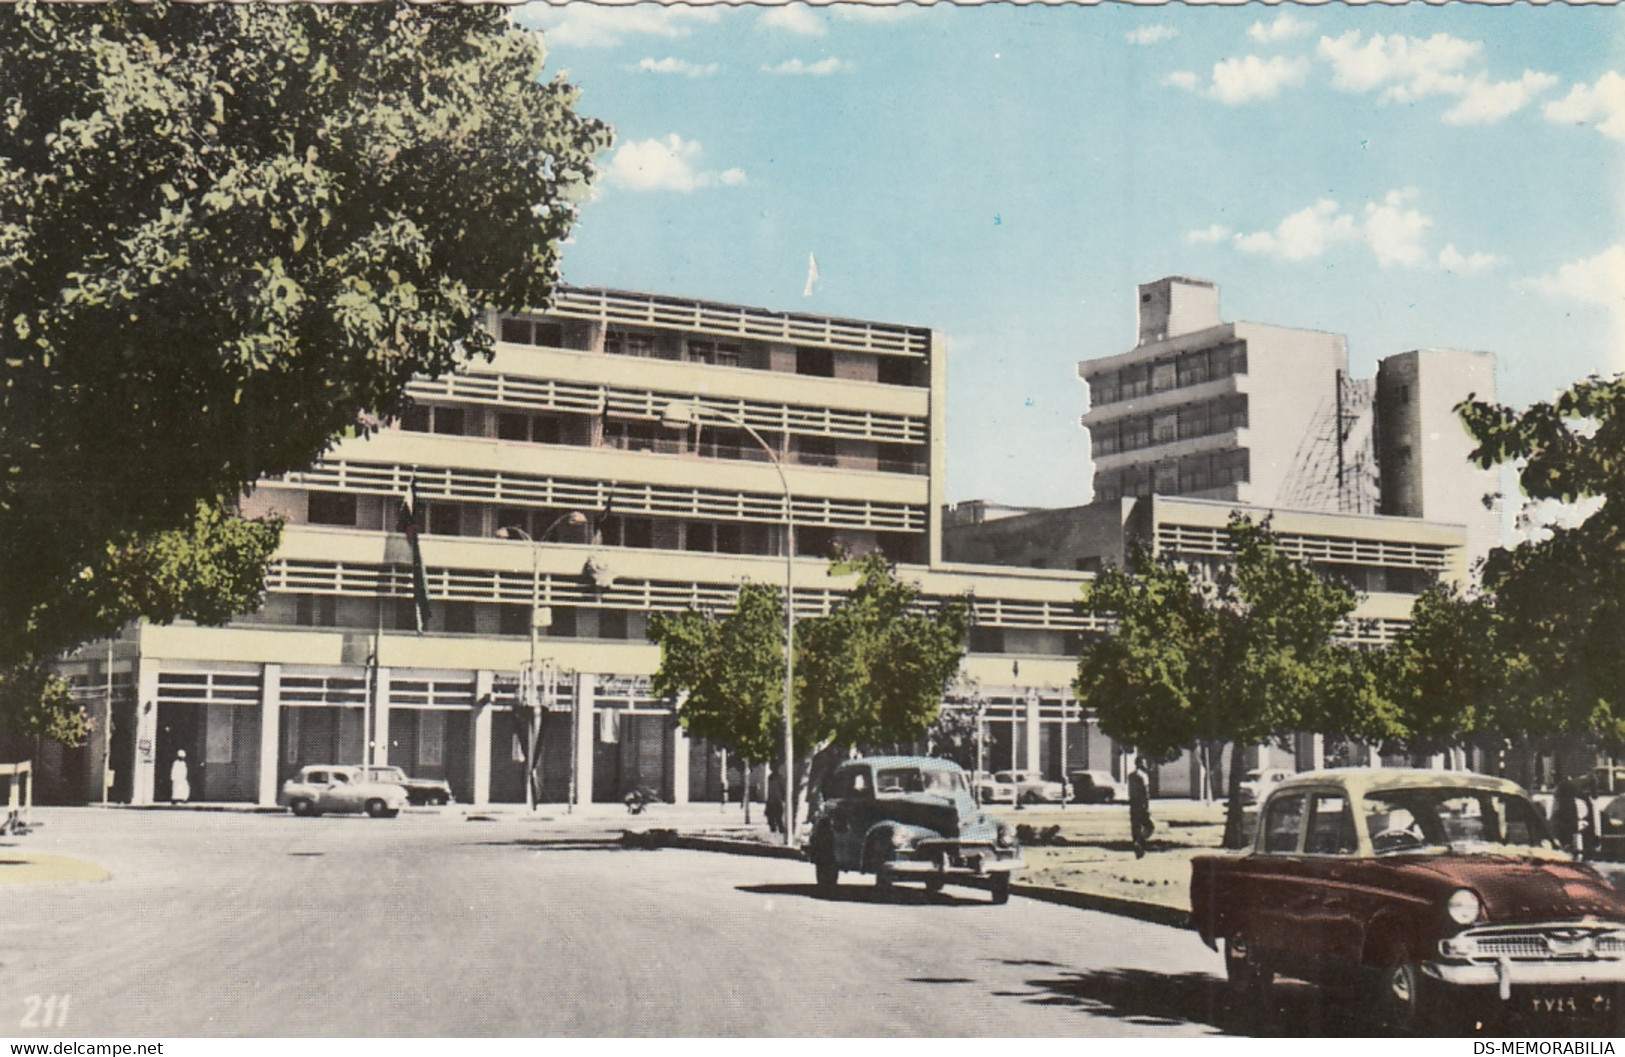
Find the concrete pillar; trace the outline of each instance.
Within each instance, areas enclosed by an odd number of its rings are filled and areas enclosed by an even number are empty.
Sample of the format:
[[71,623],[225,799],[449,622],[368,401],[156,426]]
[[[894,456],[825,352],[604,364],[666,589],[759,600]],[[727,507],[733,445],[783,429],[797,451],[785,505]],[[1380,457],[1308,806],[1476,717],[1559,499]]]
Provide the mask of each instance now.
[[258,803],[262,806],[275,806],[278,790],[280,695],[281,664],[265,664],[262,669],[262,687],[260,707],[260,738]]
[[136,690],[137,712],[134,766],[132,776],[132,804],[150,804],[154,802],[157,723],[158,665],[155,660],[141,657],[136,660]]
[[1029,689],[1025,701],[1025,724],[1026,760],[1025,769],[1038,771],[1042,769],[1042,754],[1040,697],[1037,690]]
[[472,798],[475,806],[489,805],[491,764],[492,710],[491,705],[495,673],[491,671],[478,671],[476,675],[475,702],[473,706],[472,773]]
[[593,719],[595,702],[596,673],[582,672],[577,675],[573,706],[575,711],[574,723],[576,738],[574,749],[574,771],[573,775],[574,803],[587,804],[592,802],[593,780],[593,759],[595,744]]
[[374,729],[372,733],[373,743],[373,750],[370,755],[364,753],[374,765],[385,765],[389,763],[389,722],[391,669],[380,666],[376,669],[373,708]]
[[671,772],[672,789],[670,801],[674,804],[685,804],[689,802],[689,740],[685,731],[674,715],[672,719],[671,732],[669,741],[672,761]]

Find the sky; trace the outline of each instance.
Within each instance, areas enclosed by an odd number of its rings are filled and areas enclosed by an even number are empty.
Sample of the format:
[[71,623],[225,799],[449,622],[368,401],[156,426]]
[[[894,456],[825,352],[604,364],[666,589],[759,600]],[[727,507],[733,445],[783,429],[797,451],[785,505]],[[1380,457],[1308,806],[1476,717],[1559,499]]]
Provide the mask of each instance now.
[[1498,355],[1498,398],[1521,407],[1590,374],[1625,371],[1625,11],[1603,6],[1013,6],[604,6],[580,2],[522,7],[519,21],[544,33],[550,75],[562,71],[581,90],[580,111],[611,123],[617,135],[563,258],[566,282],[929,327],[943,336],[948,358],[948,499],[1053,507],[1087,502],[1091,493],[1079,360],[1125,352],[1136,342],[1136,285],[1173,274],[1217,282],[1223,318],[1343,333],[1355,377],[1370,377],[1380,357],[1420,347],[1483,349]]

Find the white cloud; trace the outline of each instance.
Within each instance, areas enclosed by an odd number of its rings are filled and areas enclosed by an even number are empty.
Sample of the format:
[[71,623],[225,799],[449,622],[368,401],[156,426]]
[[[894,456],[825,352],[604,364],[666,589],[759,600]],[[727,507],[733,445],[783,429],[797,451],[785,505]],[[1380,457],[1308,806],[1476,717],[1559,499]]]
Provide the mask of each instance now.
[[1595,121],[1597,129],[1611,139],[1625,141],[1625,76],[1613,71],[1605,72],[1593,85],[1576,84],[1563,100],[1546,104],[1543,109],[1544,117],[1553,122],[1582,124]]
[[1188,233],[1186,237],[1187,241],[1192,244],[1209,244],[1221,242],[1231,234],[1229,227],[1219,224],[1215,224],[1205,229],[1194,230]]
[[1317,203],[1283,219],[1273,232],[1265,231],[1235,237],[1236,246],[1244,252],[1265,254],[1292,261],[1298,261],[1320,256],[1332,243],[1355,240],[1360,237],[1353,217],[1339,211],[1338,203],[1330,199],[1321,199]]
[[671,57],[658,60],[646,57],[637,64],[637,71],[664,74],[677,74],[693,77],[702,77],[714,75],[719,71],[719,65],[715,63],[697,64]]
[[1125,38],[1128,43],[1145,46],[1151,45],[1177,36],[1178,32],[1176,28],[1161,24],[1156,24],[1139,27],[1126,34]]
[[1525,107],[1537,95],[1558,83],[1556,76],[1527,69],[1519,79],[1494,82],[1485,71],[1470,69],[1482,59],[1483,44],[1443,34],[1422,38],[1375,34],[1362,42],[1362,33],[1355,29],[1335,38],[1322,37],[1316,50],[1319,57],[1332,65],[1334,87],[1357,94],[1381,89],[1379,102],[1406,104],[1434,95],[1456,97],[1457,103],[1443,114],[1443,121],[1452,124],[1492,124]]
[[1248,30],[1248,36],[1261,43],[1277,43],[1299,37],[1308,33],[1313,28],[1310,24],[1296,18],[1288,13],[1282,13],[1271,23],[1255,22]]
[[1415,267],[1427,261],[1427,254],[1421,244],[1422,237],[1434,222],[1416,210],[1405,208],[1405,203],[1417,195],[1414,189],[1390,191],[1382,204],[1367,203],[1364,236],[1382,266],[1397,265]]
[[811,63],[805,63],[799,59],[791,59],[774,66],[762,66],[762,71],[767,73],[789,75],[808,75],[823,76],[849,69],[851,64],[834,57],[830,57]]
[[842,20],[858,22],[891,22],[913,17],[925,9],[915,4],[856,2],[831,3],[826,9]]
[[800,36],[823,36],[827,31],[827,26],[823,18],[815,14],[807,4],[795,3],[771,8],[761,14],[758,20],[760,25],[767,28],[786,31]]
[[1524,280],[1523,286],[1547,296],[1580,301],[1613,309],[1617,312],[1625,312],[1625,245],[1615,245],[1594,256],[1562,265],[1556,274]]
[[645,4],[622,6],[604,6],[582,3],[573,3],[560,7],[530,5],[516,15],[521,24],[541,27],[546,43],[582,47],[614,47],[630,36],[684,37],[690,34],[695,24],[710,24],[718,21],[720,14],[715,8]]
[[1302,58],[1289,59],[1278,56],[1266,60],[1250,55],[1239,59],[1227,59],[1216,64],[1213,71],[1213,82],[1206,95],[1228,105],[1236,105],[1254,100],[1274,98],[1282,88],[1302,83],[1306,79],[1309,68],[1309,60]]
[[1505,262],[1506,258],[1498,255],[1476,252],[1464,255],[1452,244],[1447,244],[1439,254],[1438,263],[1442,269],[1459,274],[1476,274]]
[[1493,83],[1486,77],[1477,77],[1468,83],[1457,105],[1444,113],[1442,120],[1451,124],[1491,124],[1523,108],[1536,96],[1556,84],[1559,78],[1548,74],[1527,70],[1519,80]]
[[1195,73],[1188,71],[1176,71],[1167,75],[1162,82],[1165,85],[1178,87],[1188,91],[1196,91],[1199,84],[1199,78]]
[[605,179],[609,184],[632,191],[672,191],[684,193],[715,185],[735,186],[746,182],[746,175],[742,169],[732,168],[719,174],[702,170],[699,166],[702,153],[701,145],[673,134],[663,138],[629,142],[616,149],[605,171]]

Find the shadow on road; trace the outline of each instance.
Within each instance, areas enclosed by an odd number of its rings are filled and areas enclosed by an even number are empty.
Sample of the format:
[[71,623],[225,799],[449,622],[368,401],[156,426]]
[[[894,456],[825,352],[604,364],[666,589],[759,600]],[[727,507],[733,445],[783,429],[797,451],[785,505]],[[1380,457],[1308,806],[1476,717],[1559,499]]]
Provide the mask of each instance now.
[[1202,973],[1165,974],[1141,970],[1107,970],[1098,972],[1065,973],[1059,976],[1025,981],[1034,991],[999,993],[1043,1005],[1074,1005],[1094,1015],[1112,1016],[1137,1025],[1204,1024],[1228,1034],[1259,1036],[1310,1037],[1365,1037],[1377,1032],[1376,1026],[1358,1014],[1347,996],[1291,981],[1279,981],[1275,987],[1271,1011],[1244,1012],[1231,1007],[1223,979]]
[[632,843],[628,843],[619,837],[586,837],[577,836],[554,838],[520,838],[505,840],[469,841],[465,846],[482,847],[509,847],[532,850],[559,851],[653,851],[660,850],[658,846]]
[[889,888],[879,888],[873,885],[839,885],[832,893],[826,893],[815,884],[782,884],[758,884],[737,886],[735,890],[754,894],[796,896],[828,902],[864,903],[871,904],[933,906],[988,906],[989,902],[987,896],[967,898],[944,891],[932,893],[919,887],[907,886],[893,886]]

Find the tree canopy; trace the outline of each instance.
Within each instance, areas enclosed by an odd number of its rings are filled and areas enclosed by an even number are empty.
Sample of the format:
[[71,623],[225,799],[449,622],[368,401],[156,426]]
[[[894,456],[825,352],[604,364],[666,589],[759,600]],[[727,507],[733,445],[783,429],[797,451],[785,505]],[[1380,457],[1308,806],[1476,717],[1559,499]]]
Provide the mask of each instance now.
[[[558,255],[610,129],[575,113],[576,91],[561,79],[542,81],[543,46],[493,5],[50,4],[22,0],[0,15],[0,551],[0,669],[22,666],[4,684],[17,690],[56,653],[136,617],[223,620],[254,605],[276,526],[228,528],[233,501],[262,476],[304,468],[344,433],[362,431],[397,407],[412,376],[439,374],[492,348],[485,312],[544,305],[556,280]],[[141,585],[152,569],[136,560],[183,538],[199,553],[167,568],[198,577],[186,587]],[[0,719],[18,721],[16,693],[0,693]],[[93,607],[76,585],[95,584]]]
[[[1084,587],[1083,608],[1114,619],[1117,631],[1085,648],[1074,687],[1081,702],[1098,715],[1102,731],[1152,757],[1164,757],[1198,744],[1215,774],[1222,745],[1248,746],[1299,729],[1364,736],[1389,723],[1368,662],[1353,649],[1332,643],[1333,632],[1356,608],[1355,592],[1280,553],[1268,528],[1237,515],[1227,527],[1231,556],[1198,564],[1135,553],[1128,570],[1109,568]],[[1239,831],[1239,768],[1232,763],[1230,778],[1232,825]]]

